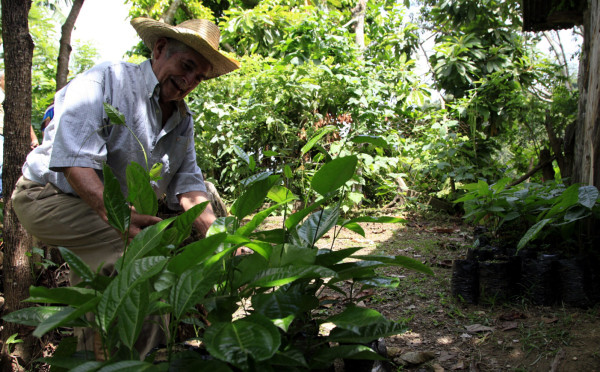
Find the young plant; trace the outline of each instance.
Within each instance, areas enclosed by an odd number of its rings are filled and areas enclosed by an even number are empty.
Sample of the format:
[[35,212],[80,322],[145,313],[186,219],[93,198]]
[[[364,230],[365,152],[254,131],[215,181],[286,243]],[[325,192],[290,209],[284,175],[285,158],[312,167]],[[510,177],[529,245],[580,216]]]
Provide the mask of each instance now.
[[[326,162],[311,178],[311,190],[318,195],[312,204],[286,217],[281,227],[269,230],[258,229],[268,216],[297,198],[283,186],[279,175],[269,175],[251,182],[231,207],[231,216],[219,218],[209,230],[206,238],[182,247],[182,242],[191,232],[193,220],[205,209],[202,205],[145,229],[133,239],[116,265],[116,276],[106,277],[94,272],[67,249],[60,249],[66,262],[83,280],[78,286],[63,288],[32,287],[28,301],[47,304],[20,310],[4,316],[5,320],[35,326],[34,334],[40,337],[56,327],[90,326],[100,335],[105,361],[85,359],[90,354],[66,353],[41,360],[53,366],[90,371],[104,371],[124,368],[191,371],[207,369],[256,371],[284,368],[288,370],[315,370],[331,366],[336,358],[380,360],[381,356],[365,345],[373,340],[402,332],[402,325],[388,320],[376,311],[356,306],[353,288],[398,286],[398,279],[378,276],[377,268],[393,265],[406,267],[428,274],[433,272],[420,262],[401,256],[357,256],[360,246],[335,251],[334,246],[320,247],[320,239],[332,229],[346,228],[365,236],[359,222],[398,223],[402,219],[390,217],[361,217],[347,220],[340,217],[340,195],[356,170],[357,156],[345,156]],[[124,233],[128,225],[129,204],[150,196],[139,183],[148,183],[148,176],[139,174],[140,166],[132,165],[134,171],[127,171],[128,186],[137,188],[142,195],[125,198],[114,184],[109,169],[105,167],[105,197],[110,223]],[[141,361],[134,347],[145,319],[152,316],[170,316],[166,361],[152,364],[152,355]],[[200,337],[203,346],[197,351],[178,351],[172,346],[181,341],[177,334],[178,325],[198,316],[205,328]],[[318,312],[320,297],[326,288],[344,294],[344,310],[335,315]],[[319,333],[319,325],[330,322],[335,326],[328,335]],[[233,253],[242,246],[252,249],[253,254],[237,256]],[[263,206],[266,197],[273,201],[271,205]]]
[[504,232],[508,229],[501,229],[506,224],[510,224],[511,229],[516,229],[519,243],[515,242],[518,251],[535,240],[543,242],[552,236],[557,236],[560,240],[571,239],[577,223],[589,218],[598,218],[599,206],[598,202],[599,194],[597,188],[592,186],[571,185],[567,188],[563,185],[552,182],[541,185],[533,183],[529,183],[519,187],[506,187],[511,179],[503,178],[491,186],[481,179],[478,183],[463,186],[468,192],[462,197],[456,200],[455,203],[463,202],[466,214],[463,218],[472,223],[483,223],[490,228],[494,236],[498,237],[500,230]]

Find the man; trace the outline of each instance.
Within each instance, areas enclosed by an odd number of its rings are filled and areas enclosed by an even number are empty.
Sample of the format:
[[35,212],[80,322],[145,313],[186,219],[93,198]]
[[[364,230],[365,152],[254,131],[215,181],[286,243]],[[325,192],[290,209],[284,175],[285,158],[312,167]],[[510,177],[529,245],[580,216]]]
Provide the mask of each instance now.
[[[158,197],[166,193],[166,200],[170,208],[187,210],[198,204],[208,200],[202,174],[196,163],[192,115],[183,100],[201,81],[213,78],[237,69],[240,64],[220,53],[218,49],[220,35],[218,27],[210,21],[194,19],[173,26],[145,18],[136,18],[130,22],[144,42],[152,51],[152,58],[139,65],[122,62],[100,64],[74,79],[56,94],[54,102],[54,116],[46,129],[43,143],[30,153],[23,168],[23,176],[18,182],[12,197],[15,211],[22,225],[34,236],[45,243],[69,248],[94,269],[101,267],[104,274],[111,274],[116,261],[122,254],[124,243],[119,233],[107,224],[107,216],[103,200],[102,168],[104,163],[109,166],[120,183],[122,190],[126,192],[126,166],[134,161],[147,168],[158,162],[163,163],[162,180],[151,183]],[[132,210],[129,237],[137,235],[143,227],[158,223],[159,217],[139,214]],[[195,225],[201,234],[205,233],[215,219],[210,204],[196,220]],[[107,103],[117,108],[124,116],[127,127],[111,124],[102,104]],[[144,346],[138,349],[143,356],[148,349]]]

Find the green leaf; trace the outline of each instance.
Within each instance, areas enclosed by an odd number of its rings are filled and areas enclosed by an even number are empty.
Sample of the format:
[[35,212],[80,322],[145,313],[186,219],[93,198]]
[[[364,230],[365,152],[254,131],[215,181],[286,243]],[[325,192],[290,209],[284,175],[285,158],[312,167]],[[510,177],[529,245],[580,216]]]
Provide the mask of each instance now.
[[320,249],[316,258],[315,264],[320,265],[325,267],[329,267],[349,257],[353,254],[363,248],[360,247],[353,247],[335,251]]
[[119,183],[108,165],[104,164],[103,168],[104,186],[103,196],[104,200],[104,205],[107,213],[108,223],[122,234],[125,234],[129,227],[131,211],[124,197]]
[[29,290],[31,296],[24,301],[28,302],[32,302],[54,304],[62,304],[77,307],[94,298],[99,295],[97,291],[89,288],[71,287],[60,287],[56,288],[36,287],[32,286]]
[[555,205],[544,215],[537,216],[540,220],[542,217],[551,218],[556,216],[562,213],[567,209],[571,207],[579,202],[579,186],[575,184],[568,188],[558,197]]
[[387,337],[399,334],[406,331],[406,327],[400,324],[388,321],[384,322],[380,322],[374,323],[364,326],[358,328],[357,332],[336,327],[330,333],[328,338],[330,341],[344,343],[367,343],[382,337]]
[[230,323],[215,323],[208,327],[204,335],[204,339],[207,349],[211,355],[221,360],[239,367],[243,369],[246,364],[249,357],[256,361],[262,361],[271,358],[279,348],[281,342],[279,332],[275,326],[267,319],[256,314]]
[[273,253],[269,260],[269,267],[281,267],[291,265],[310,265],[314,264],[317,252],[316,250],[308,249],[290,244],[286,244],[282,245],[279,245],[273,248]]
[[126,172],[126,176],[128,191],[128,196],[127,200],[133,205],[139,214],[155,216],[158,210],[158,203],[156,195],[151,185],[149,173],[140,164],[133,162],[127,166]]
[[358,160],[356,156],[345,157],[337,158],[322,166],[320,170],[313,176],[311,183],[312,188],[319,194],[324,196],[331,192],[332,192],[343,186],[354,175]]
[[593,208],[597,201],[598,200],[599,192],[596,186],[583,186],[579,188],[578,198],[580,204],[590,209]]
[[242,148],[237,145],[233,145],[233,149],[236,154],[245,162],[249,165],[250,164],[250,160],[248,155]]
[[[252,298],[252,304],[254,311],[259,313],[274,321],[284,319],[292,316],[292,318],[299,315],[303,312],[311,310],[318,307],[319,303],[318,299],[314,296],[302,293],[297,286],[289,289],[280,288],[276,291],[272,293],[255,294]],[[282,329],[287,332],[287,327]],[[290,326],[287,323],[285,325]]]
[[379,136],[361,135],[357,135],[351,139],[352,142],[360,144],[361,143],[368,143],[381,148],[385,149],[389,148],[389,145],[385,139]]
[[12,334],[6,341],[5,344],[9,345],[14,344],[21,343],[25,342],[23,340],[16,338],[20,335],[18,333],[14,333],[16,334]]
[[565,223],[570,223],[587,217],[591,215],[591,213],[589,209],[585,207],[581,206],[576,206],[572,208],[571,208],[565,213],[564,218]]
[[322,128],[302,147],[301,152],[301,156],[305,154],[312,149],[315,144],[325,135],[334,131],[337,129],[335,126],[326,126]]
[[286,164],[284,167],[284,174],[287,179],[291,179],[293,178],[293,174],[290,166]]
[[286,233],[285,229],[274,229],[268,230],[259,231],[249,234],[248,237],[252,239],[270,243],[275,244],[284,244],[285,242]]
[[177,279],[176,275],[172,272],[168,270],[163,270],[155,280],[154,283],[154,288],[157,292],[161,292],[170,288],[174,285]]
[[69,264],[69,269],[75,272],[78,276],[84,280],[88,281],[92,281],[94,278],[94,273],[86,263],[74,253],[64,247],[58,247],[60,254],[65,261],[65,262]]
[[134,345],[137,340],[142,328],[142,326],[147,315],[149,300],[149,294],[148,283],[145,282],[140,285],[136,286],[126,295],[124,300],[117,311],[118,321],[118,330],[121,342],[131,350],[133,349]]
[[250,285],[252,287],[273,287],[287,284],[299,279],[310,279],[326,277],[332,277],[336,275],[334,271],[327,268],[315,265],[292,265],[284,267],[269,268],[258,273]]
[[179,278],[175,286],[171,288],[169,299],[173,307],[173,315],[176,321],[179,319],[196,304],[200,302],[205,295],[212,289],[219,271],[216,269],[219,265],[214,265],[209,268],[199,265],[191,268],[183,272]]
[[185,271],[203,261],[212,255],[223,242],[227,236],[227,234],[223,232],[205,238],[192,243],[184,247],[181,252],[171,259],[168,265],[168,269],[172,272],[177,275],[181,274]]
[[333,284],[340,281],[349,280],[355,281],[361,279],[372,278],[377,276],[375,269],[385,266],[381,263],[373,262],[367,262],[360,261],[356,262],[346,262],[334,265],[331,268],[337,272],[337,276],[325,285]]
[[281,204],[288,203],[299,198],[290,191],[290,190],[283,186],[274,185],[268,192],[267,197],[276,203]]
[[174,244],[175,246],[179,246],[183,241],[189,237],[192,231],[194,220],[195,222],[196,218],[202,214],[206,207],[209,203],[211,202],[207,201],[194,206],[188,210],[181,214],[176,217],[173,224],[173,228],[177,231],[177,237]]
[[99,369],[97,372],[130,372],[134,371],[139,372],[160,372],[165,370],[157,365],[143,361],[133,360],[127,360],[125,361],[121,361],[114,363],[110,364]]
[[254,171],[256,167],[256,163],[253,156],[250,156],[249,159],[249,169],[252,171]]
[[103,103],[104,110],[105,110],[109,119],[112,124],[121,125],[125,125],[125,119],[124,115],[120,112],[119,113],[118,109],[107,103]]
[[540,221],[539,221],[530,228],[520,240],[517,246],[518,251],[524,247],[528,242],[536,238],[539,233],[543,228],[546,224],[547,224],[552,220],[547,218]]
[[45,306],[41,307],[29,307],[13,311],[7,314],[2,317],[3,320],[8,322],[30,326],[37,326],[45,320],[53,315],[61,311],[66,307],[50,306]]
[[299,223],[308,215],[313,211],[318,208],[327,201],[330,197],[321,198],[314,202],[314,203],[303,209],[290,215],[285,221],[285,225],[288,229],[292,229]]
[[162,179],[161,174],[162,174],[163,164],[161,163],[155,163],[152,167],[149,172],[149,176],[151,181],[157,181],[161,179]]
[[255,214],[250,222],[249,222],[237,229],[236,234],[243,236],[247,236],[253,232],[271,213],[285,205],[284,203],[280,204],[277,204]]
[[418,261],[414,259],[408,257],[402,256],[386,256],[376,255],[362,256],[351,256],[365,261],[375,261],[387,265],[399,266],[403,267],[423,273],[430,275],[434,275],[433,271],[429,267]]
[[343,227],[344,227],[364,237],[365,237],[365,233],[366,234],[364,230],[358,223],[352,222],[347,222],[349,223],[344,223]]
[[100,297],[96,297],[76,309],[69,307],[65,307],[60,311],[43,320],[34,331],[33,335],[40,338],[48,332],[59,327],[66,326],[79,326],[79,327],[88,325],[82,319],[85,314],[95,308],[100,301]]
[[69,372],[96,372],[101,367],[103,363],[98,361],[87,361],[81,364],[80,364],[74,368],[69,369]]
[[298,232],[298,236],[302,239],[311,247],[324,235],[337,224],[340,213],[339,207],[330,208],[315,212],[308,217],[297,230]]
[[508,184],[511,180],[511,178],[506,177],[499,180],[494,184],[491,187],[494,191],[496,194],[504,190]]
[[399,286],[400,282],[398,277],[377,277],[375,278],[360,279],[356,280],[363,285],[363,288],[396,288]]
[[165,229],[172,223],[174,218],[170,218],[161,221],[154,225],[145,228],[132,240],[123,256],[119,259],[115,265],[117,267],[117,271],[122,271],[122,266],[128,265],[131,262],[143,257],[157,247],[158,247],[161,242]]
[[252,213],[262,205],[266,196],[273,185],[274,186],[279,180],[279,176],[271,176],[266,179],[259,181],[251,185],[232,205],[230,211],[234,215],[240,220]]
[[482,180],[479,180],[477,184],[477,190],[480,196],[488,196],[492,194],[492,193],[489,187],[488,183]]
[[384,324],[389,322],[385,317],[376,310],[355,306],[348,306],[343,312],[328,318],[326,321],[329,322],[334,323],[337,327],[348,330],[359,335],[362,327],[364,327],[375,324]]
[[266,179],[273,174],[269,171],[265,171],[260,173],[250,176],[245,179],[241,180],[240,183],[242,186],[247,187],[255,183],[256,182],[261,181]]
[[104,331],[107,331],[116,316],[120,306],[126,301],[129,294],[135,287],[148,280],[159,273],[166,264],[167,258],[159,256],[151,256],[138,259],[132,262],[130,261],[109,285],[103,294],[98,307],[98,312],[99,324]]

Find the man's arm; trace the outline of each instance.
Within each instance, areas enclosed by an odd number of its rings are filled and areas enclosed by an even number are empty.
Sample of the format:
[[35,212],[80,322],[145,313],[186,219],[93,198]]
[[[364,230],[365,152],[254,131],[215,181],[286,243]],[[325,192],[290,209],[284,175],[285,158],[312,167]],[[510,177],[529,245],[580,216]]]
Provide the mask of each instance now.
[[[197,191],[193,191],[178,195],[180,205],[182,206],[185,211],[186,211],[199,204],[205,201],[210,201],[206,192]],[[201,214],[194,222],[194,224],[198,230],[200,234],[204,237],[208,229],[216,219],[213,211],[210,202],[209,202],[204,210]]]
[[[104,204],[103,196],[104,186],[94,169],[90,168],[75,167],[63,168],[63,172],[67,180],[81,199],[85,202],[107,223],[108,219]],[[158,217],[139,214],[132,210],[130,224],[129,237],[132,238],[140,232],[143,227],[155,224],[162,220]]]
[[30,128],[30,137],[31,141],[30,145],[31,149],[33,149],[38,146],[39,146],[39,142],[36,134],[35,133],[34,129],[31,125]]

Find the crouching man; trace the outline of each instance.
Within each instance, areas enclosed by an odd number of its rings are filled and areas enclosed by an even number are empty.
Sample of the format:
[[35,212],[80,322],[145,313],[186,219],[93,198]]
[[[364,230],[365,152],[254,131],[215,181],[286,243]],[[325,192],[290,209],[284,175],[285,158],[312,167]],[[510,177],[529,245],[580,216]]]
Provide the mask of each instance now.
[[[77,77],[55,95],[54,118],[45,130],[43,143],[29,154],[12,197],[14,209],[21,223],[30,234],[46,244],[65,247],[72,251],[94,270],[101,266],[104,274],[110,275],[118,258],[122,255],[124,243],[119,233],[108,224],[103,198],[102,166],[107,163],[120,183],[122,191],[126,193],[126,166],[134,161],[142,165],[158,163],[163,163],[161,179],[151,184],[158,197],[165,194],[169,208],[186,210],[208,200],[202,174],[196,162],[193,117],[183,99],[202,81],[214,78],[237,69],[240,63],[223,55],[218,49],[220,36],[218,27],[210,21],[195,19],[173,26],[146,18],[137,18],[130,21],[138,34],[152,52],[152,58],[138,65],[124,62],[108,62],[100,64]],[[164,341],[158,326],[148,323],[135,346],[142,357],[154,346]],[[129,236],[134,237],[144,227],[157,223],[161,218],[132,212]],[[103,106],[106,102],[121,111],[129,129],[121,125],[111,125]],[[203,235],[215,219],[210,204],[196,220],[195,226]],[[80,349],[93,350],[93,338],[89,329],[78,334]],[[79,279],[71,277],[74,285]]]

